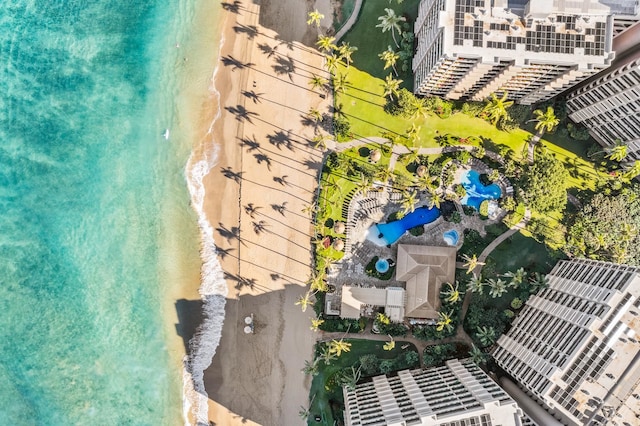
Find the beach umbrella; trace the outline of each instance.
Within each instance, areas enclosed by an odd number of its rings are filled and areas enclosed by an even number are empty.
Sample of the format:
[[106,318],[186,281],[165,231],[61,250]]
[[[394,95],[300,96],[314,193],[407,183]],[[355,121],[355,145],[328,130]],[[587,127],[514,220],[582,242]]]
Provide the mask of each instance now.
[[422,177],[426,174],[427,170],[427,167],[423,165],[417,166],[416,173],[418,177]]
[[375,149],[370,152],[369,158],[371,162],[376,163],[381,160],[381,151],[377,149]]
[[334,223],[333,229],[336,234],[344,234],[346,229],[344,222],[338,221]]
[[344,248],[344,241],[341,239],[336,239],[333,243],[333,248],[338,251],[342,251]]

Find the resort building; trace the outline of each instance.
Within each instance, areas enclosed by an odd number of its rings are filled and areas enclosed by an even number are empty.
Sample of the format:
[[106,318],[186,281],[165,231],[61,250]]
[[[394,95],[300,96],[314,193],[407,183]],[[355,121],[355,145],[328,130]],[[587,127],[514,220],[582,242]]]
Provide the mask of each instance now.
[[345,405],[344,418],[346,426],[416,425],[465,426],[469,425],[496,426],[522,425],[522,412],[513,399],[470,360],[454,360],[446,361],[446,366],[421,369],[400,371],[396,376],[377,376],[368,381],[357,385],[353,391],[343,387]]
[[619,141],[627,145],[627,154],[629,159],[640,159],[640,22],[628,29],[614,40],[614,47],[617,57],[611,68],[595,77],[586,84],[579,87],[569,95],[566,103],[569,116],[574,122],[585,125],[593,137],[604,147],[609,147],[614,145]]
[[[493,353],[494,361],[518,383],[525,392],[563,424],[572,425],[636,425],[640,423],[640,336],[640,269],[631,266],[588,260],[560,261],[548,276],[549,286],[538,294],[530,298],[506,335],[501,336]],[[535,421],[535,413],[528,412]]]
[[[491,93],[508,93],[509,98],[521,104],[527,105],[546,100],[556,95],[608,67],[613,59],[612,41],[616,28],[612,8],[605,1],[523,0],[422,0],[414,29],[418,45],[413,63],[415,93],[425,95],[435,95],[453,99],[485,100]],[[620,30],[626,24],[620,22]]]
[[426,319],[437,319],[440,306],[440,291],[442,284],[455,281],[456,247],[427,246],[399,244],[397,250],[396,271],[396,281],[406,282],[405,288],[397,287],[380,288],[376,287],[362,287],[346,285],[342,286],[340,314],[341,318],[357,319],[364,315],[369,315],[374,307],[384,307],[385,314],[394,322],[402,322],[403,318]]

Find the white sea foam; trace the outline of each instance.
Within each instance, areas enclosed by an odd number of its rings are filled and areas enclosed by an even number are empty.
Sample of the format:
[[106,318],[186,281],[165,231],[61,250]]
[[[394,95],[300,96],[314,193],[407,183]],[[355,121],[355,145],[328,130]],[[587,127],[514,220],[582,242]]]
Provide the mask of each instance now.
[[[187,165],[187,180],[191,198],[191,204],[198,217],[198,223],[201,235],[201,257],[202,261],[200,293],[203,303],[202,321],[189,345],[189,355],[185,357],[183,376],[184,406],[183,410],[186,425],[190,417],[199,425],[208,425],[208,397],[204,385],[204,372],[210,365],[220,341],[225,312],[226,297],[228,292],[222,268],[218,260],[214,237],[214,231],[204,211],[205,187],[203,181],[217,162],[219,147],[212,138],[209,147],[204,148],[200,158],[195,162],[193,152]],[[219,65],[214,69],[210,90],[217,102],[217,112],[209,129],[209,135],[212,135],[212,128],[221,115],[220,95],[214,86]],[[224,42],[223,37],[219,46],[218,58]]]

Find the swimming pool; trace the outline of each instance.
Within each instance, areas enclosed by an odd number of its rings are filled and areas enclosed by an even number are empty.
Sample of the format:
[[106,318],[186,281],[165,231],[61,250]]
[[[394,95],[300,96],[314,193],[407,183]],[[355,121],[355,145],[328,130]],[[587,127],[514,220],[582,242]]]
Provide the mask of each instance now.
[[498,200],[501,196],[501,188],[496,184],[492,184],[485,186],[480,180],[480,174],[474,170],[470,170],[464,174],[461,183],[466,191],[466,195],[460,200],[463,205],[474,207],[478,211],[481,204],[486,199]]
[[385,246],[395,243],[408,230],[417,226],[427,224],[436,220],[440,215],[439,209],[435,207],[430,208],[426,207],[419,207],[413,212],[408,214],[399,220],[387,223],[373,225],[369,230],[367,239],[380,246]]
[[443,233],[443,238],[446,243],[450,246],[456,246],[459,240],[459,235],[457,231],[455,230],[450,230]]

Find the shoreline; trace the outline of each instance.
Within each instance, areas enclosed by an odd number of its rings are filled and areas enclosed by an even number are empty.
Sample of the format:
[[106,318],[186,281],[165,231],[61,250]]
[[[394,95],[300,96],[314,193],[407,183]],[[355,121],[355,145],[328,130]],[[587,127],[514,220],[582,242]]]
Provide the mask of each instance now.
[[[221,10],[220,50],[208,97],[217,92],[220,108],[204,103],[197,115],[217,118],[213,120],[199,120],[200,137],[195,144],[187,172],[195,211],[201,196],[202,213],[199,219],[202,236],[201,255],[203,264],[200,294],[205,298],[205,319],[199,330],[201,343],[195,355],[200,358],[199,366],[190,365],[196,376],[214,351],[212,363],[204,374],[204,386],[208,395],[207,419],[203,417],[205,407],[190,407],[190,421],[196,419],[199,423],[285,425],[299,423],[299,406],[308,404],[310,380],[300,372],[305,360],[311,358],[315,336],[309,329],[312,310],[303,313],[294,301],[307,290],[306,282],[311,270],[311,220],[299,211],[313,200],[322,154],[310,145],[314,130],[304,123],[303,116],[312,107],[328,111],[330,100],[308,89],[310,75],[323,73],[321,56],[293,39],[315,40],[315,34],[306,27],[307,5],[296,0],[289,0],[277,7],[286,9],[290,19],[279,15],[283,9],[264,9],[250,1],[237,2],[238,10]],[[244,317],[254,314],[255,334],[244,335]],[[197,170],[203,187],[194,187],[193,170]],[[246,211],[248,204],[257,207],[252,217]],[[272,28],[275,22],[285,29],[283,34]],[[221,309],[224,309],[224,322],[220,331]],[[198,392],[198,400],[203,403],[204,392]],[[200,377],[190,377],[191,383],[198,382]],[[270,55],[265,50],[265,45],[273,49]],[[215,151],[215,159],[205,156]]]

